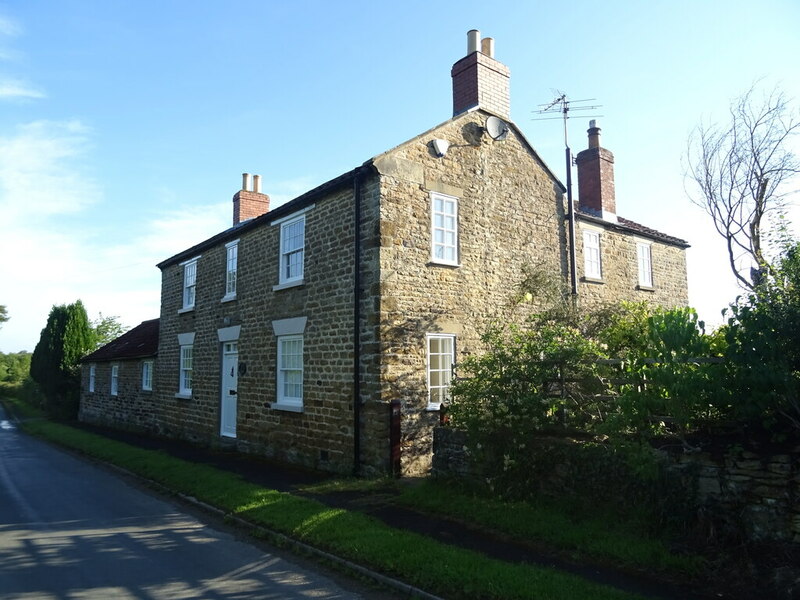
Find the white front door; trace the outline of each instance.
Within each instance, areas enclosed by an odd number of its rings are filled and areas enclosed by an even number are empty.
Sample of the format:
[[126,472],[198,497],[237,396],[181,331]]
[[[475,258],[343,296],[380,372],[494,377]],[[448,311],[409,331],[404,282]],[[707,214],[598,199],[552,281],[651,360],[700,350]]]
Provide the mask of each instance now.
[[220,435],[228,437],[236,437],[237,409],[238,360],[238,342],[225,342],[223,346],[220,417]]

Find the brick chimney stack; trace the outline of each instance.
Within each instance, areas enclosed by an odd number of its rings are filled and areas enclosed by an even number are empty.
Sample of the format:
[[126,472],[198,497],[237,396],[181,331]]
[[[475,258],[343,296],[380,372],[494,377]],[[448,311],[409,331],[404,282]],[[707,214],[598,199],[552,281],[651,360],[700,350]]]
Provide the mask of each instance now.
[[509,90],[510,70],[494,58],[494,41],[491,37],[480,40],[480,31],[471,29],[468,33],[468,42],[467,55],[454,64],[451,71],[453,87],[453,115],[455,116],[477,106],[504,118],[510,118],[510,94]]
[[596,124],[596,120],[591,120],[587,131],[588,135],[588,149],[582,151],[577,155],[576,160],[578,175],[579,210],[602,218],[607,220],[616,222],[615,188],[614,179],[614,158],[612,152],[600,146],[600,129]]
[[237,225],[241,222],[257,217],[269,211],[269,195],[261,193],[261,184],[260,175],[253,175],[252,179],[253,185],[250,190],[250,174],[243,172],[243,178],[242,189],[233,196],[233,225]]

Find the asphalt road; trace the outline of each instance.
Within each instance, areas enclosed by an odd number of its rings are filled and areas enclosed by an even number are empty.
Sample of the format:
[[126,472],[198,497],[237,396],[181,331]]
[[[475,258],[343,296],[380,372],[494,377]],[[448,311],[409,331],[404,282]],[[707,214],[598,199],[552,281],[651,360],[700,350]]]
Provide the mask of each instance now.
[[331,578],[237,539],[232,533],[209,526],[175,505],[143,491],[118,476],[18,432],[0,408],[0,599],[113,599],[179,599],[190,598],[251,600],[276,599],[354,600],[380,596],[345,590]]

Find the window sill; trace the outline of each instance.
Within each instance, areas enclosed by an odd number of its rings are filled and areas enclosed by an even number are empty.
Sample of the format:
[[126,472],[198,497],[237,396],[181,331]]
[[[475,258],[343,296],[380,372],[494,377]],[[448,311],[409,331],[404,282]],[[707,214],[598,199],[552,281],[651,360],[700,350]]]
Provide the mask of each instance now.
[[429,403],[426,408],[425,410],[428,412],[436,412],[441,410],[441,403]]
[[292,281],[281,283],[272,287],[273,291],[278,291],[289,288],[298,287],[304,285],[304,279],[301,279]]
[[303,413],[303,405],[298,405],[276,402],[274,403],[270,403],[270,408],[274,410],[279,410],[288,412]]
[[443,262],[445,261],[430,260],[426,266],[433,267],[440,267],[451,268],[456,269],[462,267],[461,263]]
[[193,306],[189,307],[185,307],[180,309],[178,309],[177,313],[180,314],[182,314],[194,311],[195,307]]
[[649,286],[637,285],[636,289],[640,291],[649,292],[655,292],[655,288],[653,286]]
[[599,284],[603,284],[605,283],[603,279],[599,278],[587,277],[583,276],[580,280],[586,283]]
[[235,293],[233,294],[224,296],[220,301],[221,303],[225,303],[233,301],[237,299],[237,297]]
[[177,399],[190,400],[192,399],[192,395],[190,394],[181,393],[177,393],[173,396]]

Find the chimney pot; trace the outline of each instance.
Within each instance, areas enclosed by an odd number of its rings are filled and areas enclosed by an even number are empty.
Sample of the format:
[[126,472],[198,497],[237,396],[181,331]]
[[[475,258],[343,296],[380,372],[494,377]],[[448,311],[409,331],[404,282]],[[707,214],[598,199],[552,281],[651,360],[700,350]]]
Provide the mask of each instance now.
[[479,30],[473,29],[467,33],[468,39],[468,44],[467,55],[471,54],[479,50],[480,40],[480,34]]
[[579,206],[581,210],[610,221],[616,222],[615,188],[613,167],[614,163],[613,153],[600,146],[600,130],[595,120],[591,120],[587,131],[589,139],[588,149],[581,151],[576,157],[578,176]]
[[261,193],[261,175],[253,175],[252,180],[254,188],[250,189],[250,174],[243,173],[242,189],[233,196],[233,226],[242,222],[257,217],[269,211],[269,195]]
[[481,33],[477,30],[470,30],[468,34],[468,53],[454,64],[451,70],[453,97],[453,116],[457,115],[477,107],[484,109],[507,120],[510,116],[510,95],[509,84],[510,72],[507,66],[494,59],[494,42],[492,38],[479,39]]
[[485,55],[489,57],[494,58],[494,39],[489,37],[485,38],[481,41],[481,52]]

